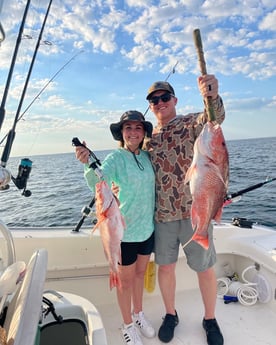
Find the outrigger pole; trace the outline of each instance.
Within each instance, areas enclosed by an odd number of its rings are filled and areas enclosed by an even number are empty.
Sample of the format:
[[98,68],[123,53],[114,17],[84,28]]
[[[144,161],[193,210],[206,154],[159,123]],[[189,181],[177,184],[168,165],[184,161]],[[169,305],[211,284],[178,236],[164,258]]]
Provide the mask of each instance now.
[[8,77],[6,83],[3,96],[1,103],[0,110],[0,132],[5,116],[5,106],[7,97],[14,68],[17,56],[18,50],[20,45],[23,32],[27,14],[29,9],[29,7],[31,0],[28,0],[25,9],[18,34],[15,48],[12,59],[11,65],[9,71]]
[[[42,88],[36,95],[33,99],[21,114],[17,120],[17,122],[21,120],[25,114],[30,108],[33,104],[40,96],[48,86],[65,68],[68,65],[80,54],[84,51],[82,50],[78,52],[72,57],[64,64],[60,67],[56,73],[52,76]],[[2,139],[1,138],[0,145],[1,145],[8,135],[7,133]]]
[[[9,158],[13,142],[15,135],[15,130],[16,126],[20,113],[21,109],[25,96],[31,74],[38,50],[44,29],[48,16],[52,2],[52,0],[50,0],[44,19],[40,32],[35,49],[28,73],[21,96],[17,111],[15,117],[12,129],[9,131],[6,144],[1,158],[1,166],[5,167]],[[29,0],[28,3],[30,2]],[[21,40],[21,35],[20,38]]]

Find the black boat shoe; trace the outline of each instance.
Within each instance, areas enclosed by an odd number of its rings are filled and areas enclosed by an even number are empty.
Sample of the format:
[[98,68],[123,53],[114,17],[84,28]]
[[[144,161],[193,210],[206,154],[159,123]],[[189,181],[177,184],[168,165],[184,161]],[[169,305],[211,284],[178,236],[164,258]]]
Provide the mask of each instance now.
[[207,344],[210,345],[223,345],[224,343],[224,339],[217,322],[216,319],[210,319],[206,320],[204,318],[202,324],[206,333],[207,339]]
[[173,339],[174,335],[174,330],[177,325],[178,325],[179,321],[178,316],[176,310],[175,312],[176,314],[174,315],[170,314],[166,314],[164,318],[163,317],[163,322],[159,330],[158,334],[159,340],[165,343],[167,343],[171,341]]

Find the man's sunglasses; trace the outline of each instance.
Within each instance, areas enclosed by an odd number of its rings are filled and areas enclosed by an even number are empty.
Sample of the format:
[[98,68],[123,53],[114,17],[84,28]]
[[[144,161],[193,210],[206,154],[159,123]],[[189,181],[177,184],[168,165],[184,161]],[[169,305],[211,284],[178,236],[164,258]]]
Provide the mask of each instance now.
[[164,93],[166,94],[163,94],[159,96],[153,96],[153,97],[149,99],[149,103],[153,105],[157,105],[159,102],[160,99],[161,101],[166,103],[166,102],[170,101],[172,97],[174,97],[173,95],[169,93]]

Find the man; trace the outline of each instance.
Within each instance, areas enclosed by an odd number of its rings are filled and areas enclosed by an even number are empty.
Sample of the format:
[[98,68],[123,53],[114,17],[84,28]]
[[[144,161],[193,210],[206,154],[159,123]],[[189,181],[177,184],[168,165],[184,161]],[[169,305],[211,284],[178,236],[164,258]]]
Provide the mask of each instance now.
[[[156,117],[158,125],[154,128],[152,138],[146,143],[146,147],[150,154],[156,176],[155,249],[155,261],[159,265],[158,274],[158,280],[166,312],[163,322],[157,335],[161,341],[167,343],[173,339],[175,328],[179,321],[175,306],[175,290],[176,286],[175,267],[178,257],[179,245],[187,243],[191,237],[193,232],[190,219],[191,194],[188,185],[183,185],[186,172],[192,162],[194,142],[207,120],[206,110],[201,113],[189,114],[185,116],[176,116],[176,109],[177,99],[173,88],[168,82],[155,82],[149,89],[146,97],[149,102],[149,107]],[[209,230],[210,245],[208,250],[203,249],[200,245],[192,240],[184,249],[188,264],[193,270],[197,272],[200,289],[205,310],[203,321],[203,327],[206,332],[208,345],[222,345],[224,341],[215,317],[216,291],[216,278],[213,266],[216,260],[216,256],[212,236],[212,225]],[[216,122],[221,123],[225,116],[222,100],[218,94],[218,80],[212,75],[206,75],[198,78],[198,86],[206,104],[207,97],[211,96],[216,118]]]

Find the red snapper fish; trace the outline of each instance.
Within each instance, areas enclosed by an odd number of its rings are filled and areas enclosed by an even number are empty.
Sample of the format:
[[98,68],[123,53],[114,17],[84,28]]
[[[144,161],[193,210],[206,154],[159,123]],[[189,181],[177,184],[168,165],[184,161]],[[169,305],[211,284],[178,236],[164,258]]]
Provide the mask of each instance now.
[[190,241],[194,240],[207,250],[209,246],[208,235],[208,228],[212,220],[220,223],[223,207],[225,197],[227,193],[229,176],[229,159],[228,152],[222,130],[219,124],[211,122],[207,122],[204,126],[194,145],[194,154],[192,163],[186,174],[184,183],[190,183],[190,189],[192,197],[191,214],[191,221],[194,233]]
[[105,255],[109,263],[110,271],[110,289],[117,286],[120,286],[120,281],[118,273],[118,265],[121,261],[121,241],[123,237],[123,233],[126,226],[123,216],[122,216],[116,199],[106,181],[99,181],[95,187],[96,209],[97,222],[92,231],[93,231],[97,228],[99,229]]

